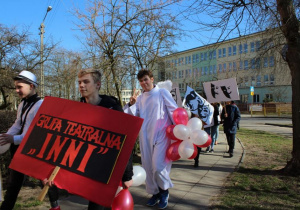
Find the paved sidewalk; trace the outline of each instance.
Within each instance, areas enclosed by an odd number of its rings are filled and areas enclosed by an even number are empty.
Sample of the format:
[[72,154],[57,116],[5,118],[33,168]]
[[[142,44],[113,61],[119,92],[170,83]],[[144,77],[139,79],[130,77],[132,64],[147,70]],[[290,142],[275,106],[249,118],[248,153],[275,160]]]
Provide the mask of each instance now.
[[[235,169],[239,164],[243,154],[243,149],[237,138],[234,152],[234,156],[230,158],[228,152],[227,154],[228,148],[226,140],[226,137],[221,130],[218,140],[219,144],[214,147],[215,153],[209,153],[201,152],[198,168],[193,168],[194,160],[181,160],[174,162],[172,166],[171,177],[174,184],[174,188],[170,189],[170,195],[168,209],[208,209],[212,202],[219,194],[227,178]],[[145,184],[138,187],[131,187],[130,190],[134,200],[134,210],[145,209],[157,209],[157,207],[147,207],[145,204],[151,196],[145,192]],[[82,210],[87,209],[87,201],[77,196],[71,196],[64,200],[60,201],[61,209],[64,210]]]

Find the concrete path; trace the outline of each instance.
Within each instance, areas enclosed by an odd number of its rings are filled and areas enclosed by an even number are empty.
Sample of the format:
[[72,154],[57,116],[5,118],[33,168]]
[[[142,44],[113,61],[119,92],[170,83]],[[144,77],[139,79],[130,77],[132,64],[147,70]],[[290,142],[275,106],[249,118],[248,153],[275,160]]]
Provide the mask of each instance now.
[[[193,168],[194,160],[181,160],[174,162],[172,166],[171,177],[175,187],[169,190],[170,194],[168,209],[208,209],[212,202],[219,194],[227,178],[236,168],[240,163],[243,153],[243,148],[237,139],[233,157],[231,159],[227,153],[228,147],[224,133],[221,131],[219,136],[218,143],[219,144],[214,147],[215,153],[208,153],[202,152],[200,156],[199,167]],[[134,210],[145,209],[157,209],[157,207],[148,207],[145,205],[147,201],[151,196],[145,192],[145,184],[138,187],[131,187],[130,190],[134,200]],[[60,201],[61,209],[64,210],[82,210],[87,209],[87,201],[77,196],[70,196],[66,199]]]

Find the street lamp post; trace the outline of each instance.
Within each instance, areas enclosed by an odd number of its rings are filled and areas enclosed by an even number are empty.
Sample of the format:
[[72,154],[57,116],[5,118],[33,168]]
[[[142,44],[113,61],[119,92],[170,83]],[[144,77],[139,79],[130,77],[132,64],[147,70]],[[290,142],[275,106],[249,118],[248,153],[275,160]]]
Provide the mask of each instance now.
[[45,27],[44,22],[49,11],[51,11],[52,7],[50,6],[48,6],[46,13],[41,24],[39,30],[40,28],[40,38],[41,42],[40,45],[41,43],[40,50],[40,59],[41,67],[40,65],[41,70],[40,74],[41,72],[40,79],[41,77],[40,84],[41,82],[40,87],[40,95],[43,99],[44,97],[44,73],[43,56],[43,50],[44,52],[43,45],[43,40],[45,31],[44,29]]

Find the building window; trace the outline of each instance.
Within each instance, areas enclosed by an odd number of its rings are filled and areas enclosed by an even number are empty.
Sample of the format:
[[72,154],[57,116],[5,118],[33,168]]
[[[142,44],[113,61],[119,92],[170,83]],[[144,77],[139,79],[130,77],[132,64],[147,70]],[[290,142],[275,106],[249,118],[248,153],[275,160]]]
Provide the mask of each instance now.
[[259,74],[256,78],[256,86],[261,86],[261,76]]
[[227,66],[225,62],[223,65],[223,72],[226,72]]
[[221,58],[222,56],[222,49],[218,49],[218,58]]
[[213,53],[213,59],[216,59],[216,50],[214,50]]
[[251,60],[251,69],[255,69],[255,64],[256,62],[254,58],[252,59]]
[[269,85],[269,75],[264,75],[264,85]]
[[259,51],[260,49],[260,41],[256,41],[256,51]]
[[261,65],[260,58],[257,58],[256,61],[256,69],[260,69]]
[[192,63],[195,63],[196,61],[196,55],[194,55],[196,54],[192,55]]
[[237,67],[236,62],[233,62],[233,71],[237,71]]
[[209,74],[208,73],[208,67],[206,65],[204,68],[205,75]]
[[196,54],[196,63],[199,63],[199,54]]
[[241,43],[239,46],[239,54],[242,54],[243,52],[243,47]]
[[222,64],[219,64],[219,72],[222,73]]
[[223,48],[223,57],[226,57],[226,48]]
[[175,59],[175,67],[177,67],[177,59]]
[[233,55],[236,55],[236,46],[233,46]]
[[191,56],[188,56],[188,63],[191,64]]
[[201,53],[200,56],[201,61],[203,61],[204,60],[203,53]]
[[251,52],[255,52],[255,43],[253,42],[250,43],[251,51]]
[[204,67],[201,67],[201,74],[204,75]]
[[216,74],[217,74],[217,72],[216,65],[213,65],[213,73]]
[[251,76],[251,86],[255,86],[255,76]]
[[239,64],[239,70],[243,70],[243,61],[240,61]]
[[209,66],[209,73],[210,75],[213,74],[213,66]]
[[274,85],[274,75],[270,75],[270,85]]
[[248,70],[248,60],[244,60],[244,70]]
[[244,53],[248,53],[248,44],[246,43],[244,43]]
[[253,97],[253,102],[255,103],[259,103],[259,94],[254,94]]
[[232,48],[230,47],[228,47],[228,56],[231,56],[232,54]]
[[185,60],[185,65],[189,64],[188,63],[188,57],[186,55]]
[[271,94],[265,94],[265,100],[266,102],[273,101],[273,95]]
[[228,71],[231,72],[232,68],[232,63],[230,61],[229,66],[229,67]]
[[249,95],[247,94],[243,94],[245,95],[241,95],[240,98],[240,102],[242,103],[246,103],[247,104],[248,103],[248,99]]
[[178,58],[178,66],[181,66],[181,58]]
[[269,66],[272,67],[274,66],[274,56],[271,56],[269,59]]
[[205,52],[204,55],[204,59],[206,62],[207,58],[207,52]]

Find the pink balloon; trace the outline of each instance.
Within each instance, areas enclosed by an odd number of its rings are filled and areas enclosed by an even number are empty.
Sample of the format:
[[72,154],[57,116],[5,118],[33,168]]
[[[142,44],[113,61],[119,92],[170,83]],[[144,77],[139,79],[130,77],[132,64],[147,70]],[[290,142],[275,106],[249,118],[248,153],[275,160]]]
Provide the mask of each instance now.
[[177,138],[176,138],[173,132],[174,128],[176,125],[169,125],[166,130],[166,133],[167,137],[173,140],[181,140]]
[[208,140],[206,141],[207,142],[202,145],[197,146],[203,148],[210,146],[208,145],[211,145],[212,140],[210,135],[208,135]]
[[128,189],[124,189],[118,193],[114,199],[112,205],[112,210],[133,210],[134,208],[134,202],[132,197],[131,194]]
[[178,152],[178,148],[181,142],[182,141],[179,141],[172,143],[168,148],[166,152],[166,155],[169,160],[176,161],[181,158],[180,157],[180,156]]
[[187,125],[189,119],[187,111],[183,108],[177,108],[173,113],[173,119],[176,124],[180,124]]

